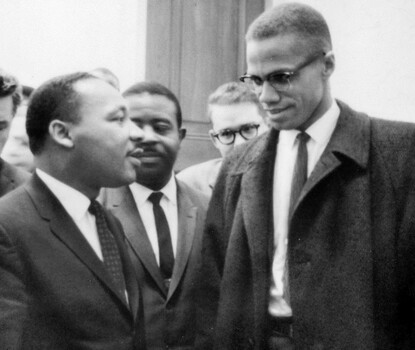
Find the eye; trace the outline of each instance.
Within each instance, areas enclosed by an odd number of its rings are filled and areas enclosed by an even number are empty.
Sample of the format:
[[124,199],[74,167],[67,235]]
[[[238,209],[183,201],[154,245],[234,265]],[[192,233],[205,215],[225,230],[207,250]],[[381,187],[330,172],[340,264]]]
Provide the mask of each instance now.
[[125,121],[126,117],[126,115],[122,113],[119,113],[115,115],[113,119],[115,121],[119,123],[123,123]]
[[171,129],[171,125],[167,123],[161,122],[159,122],[154,124],[154,130],[157,132],[162,134],[165,133],[169,132]]
[[248,140],[257,136],[259,124],[247,124],[242,126],[240,132],[242,137],[243,137],[247,140]]
[[268,80],[272,86],[274,84],[277,85],[286,85],[290,83],[290,79],[292,75],[292,73],[288,72],[282,72],[281,73],[277,73],[271,74],[268,78]]
[[221,138],[233,138],[234,132],[232,130],[228,129],[225,129],[218,132],[218,133]]

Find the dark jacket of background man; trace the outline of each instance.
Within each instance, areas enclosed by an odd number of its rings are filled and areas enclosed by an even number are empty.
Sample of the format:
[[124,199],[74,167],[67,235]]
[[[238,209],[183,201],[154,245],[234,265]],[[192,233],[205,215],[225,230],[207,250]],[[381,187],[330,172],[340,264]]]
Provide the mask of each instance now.
[[[136,184],[116,189],[104,189],[103,202],[121,221],[128,241],[130,254],[141,289],[143,298],[147,346],[149,350],[173,349],[188,350],[194,349],[196,330],[196,314],[195,293],[197,286],[197,274],[200,266],[201,250],[201,242],[208,202],[207,196],[176,179],[173,173],[174,163],[186,130],[181,127],[182,118],[179,102],[172,92],[160,84],[151,82],[142,82],[134,85],[123,93],[129,107],[131,120],[144,130],[144,137],[138,145],[144,151],[138,156],[141,162],[136,171]],[[172,241],[174,227],[170,226],[172,244],[176,244],[176,251],[171,278],[167,279],[163,277],[144,220],[140,213],[133,195],[134,186],[138,187],[136,195],[141,199],[155,191],[161,191],[164,197],[168,197],[173,184],[177,189],[175,200],[177,204],[170,213],[177,216],[177,241]],[[162,249],[160,248],[158,256],[161,262]],[[171,198],[163,198],[172,203]],[[154,218],[152,211],[148,215]],[[168,217],[168,210],[164,213]]]

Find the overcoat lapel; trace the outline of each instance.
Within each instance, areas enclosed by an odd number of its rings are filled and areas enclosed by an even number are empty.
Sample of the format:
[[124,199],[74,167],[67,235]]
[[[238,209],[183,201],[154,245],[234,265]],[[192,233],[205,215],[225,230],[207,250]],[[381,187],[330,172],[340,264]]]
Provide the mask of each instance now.
[[[235,175],[236,176],[238,172],[242,172],[240,200],[242,204],[242,215],[244,222],[250,253],[250,260],[256,262],[250,266],[253,268],[253,282],[255,286],[253,289],[256,310],[262,310],[254,314],[255,318],[264,311],[267,304],[269,285],[268,275],[270,271],[270,263],[273,250],[273,241],[272,194],[273,171],[275,159],[276,146],[278,137],[278,131],[272,130],[253,146],[256,149],[250,153],[253,157],[239,166]],[[258,321],[254,323],[259,327],[261,327]]]
[[338,122],[329,143],[308,179],[301,193],[297,204],[294,208],[294,214],[296,209],[309,193],[325,178],[345,162],[351,160],[364,169],[367,165],[369,156],[370,134],[370,118],[356,118],[348,107],[342,103],[338,101],[339,106],[341,111]]
[[193,243],[195,234],[195,230],[197,215],[197,209],[193,204],[190,199],[185,193],[179,183],[177,183],[178,199],[178,237],[176,259],[171,282],[168,294],[168,300],[173,295],[184,273],[189,258]]
[[36,173],[25,187],[31,197],[41,217],[48,221],[52,233],[56,236],[97,276],[108,289],[112,291],[123,304],[126,308],[130,309],[126,302],[125,297],[121,296],[110,276],[106,270],[104,265],[81,233],[76,225],[50,190],[39,178]]
[[111,196],[109,199],[109,207],[113,208],[123,225],[126,237],[133,251],[154,280],[164,295],[166,295],[166,289],[150,242],[145,228],[135,203],[132,193],[128,186],[127,186],[114,190],[110,190]]

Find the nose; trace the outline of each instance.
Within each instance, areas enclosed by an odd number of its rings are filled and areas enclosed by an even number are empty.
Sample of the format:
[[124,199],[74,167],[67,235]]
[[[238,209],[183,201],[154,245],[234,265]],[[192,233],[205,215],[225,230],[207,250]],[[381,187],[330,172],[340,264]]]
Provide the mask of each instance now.
[[143,142],[156,142],[158,139],[158,135],[157,133],[152,126],[148,125],[144,125],[142,129],[143,131]]
[[264,104],[276,103],[277,102],[281,99],[280,95],[271,84],[267,81],[266,80],[263,84],[262,89],[258,96],[260,102]]
[[134,123],[130,120],[129,123],[130,139],[135,142],[141,141],[144,137],[144,131]]
[[236,146],[242,144],[246,141],[239,133],[236,133],[235,136],[234,145]]

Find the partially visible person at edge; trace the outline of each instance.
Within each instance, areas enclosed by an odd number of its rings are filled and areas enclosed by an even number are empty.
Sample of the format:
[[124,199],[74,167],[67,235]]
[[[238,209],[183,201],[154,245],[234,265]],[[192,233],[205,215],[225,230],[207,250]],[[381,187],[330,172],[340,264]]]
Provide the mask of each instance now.
[[[15,77],[0,69],[0,154],[2,154],[5,145],[9,136],[12,122],[18,108],[22,100],[22,88]],[[18,187],[20,185],[24,183],[30,177],[29,173],[20,169],[5,161],[2,156],[0,159],[0,196],[2,196]]]
[[117,90],[105,82],[87,73],[75,73],[51,79],[33,93],[28,109],[26,126],[31,150],[34,154],[35,170],[28,182],[0,199],[0,349],[135,350],[145,349],[143,314],[139,289],[124,241],[124,235],[120,223],[95,200],[101,187],[116,187],[132,182],[135,177],[135,167],[139,165],[138,154],[142,151],[136,146],[143,135],[141,130],[128,119],[126,101]]
[[398,349],[415,349],[415,125],[372,118],[333,98],[330,91],[330,78],[335,68],[335,59],[328,26],[320,13],[308,5],[297,3],[284,3],[263,13],[250,26],[246,35],[247,72],[240,78],[255,91],[265,110],[271,130],[251,142],[242,145],[224,160],[209,207],[203,245],[203,257],[198,304],[200,313],[197,349]]
[[177,174],[177,178],[181,180],[190,186],[203,192],[210,197],[223,159],[234,147],[247,141],[263,133],[268,129],[264,121],[265,113],[256,95],[251,89],[241,82],[229,82],[218,87],[208,98],[208,109],[207,113],[212,125],[209,134],[214,146],[219,150],[221,157],[188,167]]
[[22,96],[23,98],[21,103],[17,109],[15,116],[12,121],[10,129],[9,136],[1,154],[4,160],[20,169],[24,170],[31,173],[34,169],[33,160],[33,155],[30,150],[29,145],[29,141],[25,126],[28,102],[31,94],[34,90],[32,87],[23,85],[22,88]]

